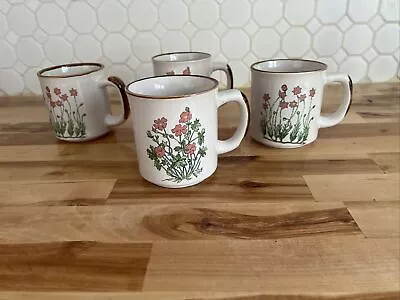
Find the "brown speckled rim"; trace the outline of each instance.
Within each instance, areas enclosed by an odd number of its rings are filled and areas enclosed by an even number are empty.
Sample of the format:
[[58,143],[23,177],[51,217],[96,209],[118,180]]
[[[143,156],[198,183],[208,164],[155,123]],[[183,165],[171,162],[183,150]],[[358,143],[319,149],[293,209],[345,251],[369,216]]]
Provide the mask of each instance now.
[[[73,63],[69,64],[65,64],[48,67],[41,70],[37,72],[37,76],[43,78],[64,78],[77,77],[87,75],[101,70],[104,69],[104,65],[99,63]],[[81,66],[94,66],[98,67],[97,69],[78,74],[72,75],[67,75],[63,76],[57,75],[44,75],[43,73],[65,67],[78,67]]]
[[[210,59],[211,58],[211,54],[205,52],[193,51],[182,51],[178,52],[175,52],[163,53],[156,55],[152,57],[152,61],[158,63],[170,63],[189,62],[198,62],[204,60]],[[178,60],[174,61],[168,60],[160,60],[158,59],[164,56],[176,55],[180,55],[183,54],[201,54],[206,56],[198,59]]]
[[[148,99],[163,100],[174,100],[178,99],[185,98],[197,95],[204,94],[218,88],[218,82],[216,79],[200,75],[162,75],[160,76],[153,76],[144,78],[134,81],[130,83],[126,86],[126,91],[129,95],[134,96],[140,98]],[[189,77],[196,78],[200,78],[208,80],[213,82],[214,83],[212,87],[208,89],[203,90],[200,92],[180,95],[168,96],[156,96],[131,92],[129,89],[130,86],[141,81],[152,80],[152,79],[161,78],[173,78],[175,77],[184,79]]]
[[[270,60],[265,60],[256,62],[251,65],[251,70],[256,72],[274,74],[291,74],[308,73],[321,71],[325,71],[328,68],[326,64],[322,62],[313,60],[297,59],[274,59]],[[256,69],[256,66],[263,63],[273,62],[274,62],[278,61],[299,62],[309,62],[317,64],[321,67],[316,69],[311,70],[297,71],[273,71]]]

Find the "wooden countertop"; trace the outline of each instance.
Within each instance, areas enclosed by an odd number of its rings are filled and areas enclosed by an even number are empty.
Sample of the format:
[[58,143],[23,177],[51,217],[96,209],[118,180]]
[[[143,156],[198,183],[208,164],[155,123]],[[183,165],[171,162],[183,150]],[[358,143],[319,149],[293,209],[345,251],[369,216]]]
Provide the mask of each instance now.
[[[400,254],[399,135],[400,83],[355,85],[353,104],[344,122],[336,127],[321,129],[317,142],[301,149],[289,150],[271,149],[255,143],[248,136],[238,149],[221,157],[216,174],[198,186],[179,190],[170,190],[157,187],[143,180],[138,173],[130,120],[103,139],[83,144],[70,144],[57,141],[50,132],[46,110],[40,98],[0,98],[0,299],[60,300],[67,299],[227,299],[236,300],[265,299],[400,299]],[[237,121],[238,109],[230,104],[220,109],[220,136],[229,137]],[[332,111],[338,102],[340,92],[337,86],[327,88],[324,111]]]

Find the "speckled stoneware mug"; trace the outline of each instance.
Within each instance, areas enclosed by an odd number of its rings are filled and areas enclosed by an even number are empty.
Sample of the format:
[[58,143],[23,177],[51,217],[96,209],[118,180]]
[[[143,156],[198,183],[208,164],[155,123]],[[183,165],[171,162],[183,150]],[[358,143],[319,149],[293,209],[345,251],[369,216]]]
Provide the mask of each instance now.
[[[140,173],[143,178],[159,186],[171,188],[180,188],[195,185],[212,175],[216,171],[218,155],[231,151],[238,147],[245,134],[248,121],[248,112],[246,104],[239,90],[230,90],[218,91],[218,81],[212,78],[196,75],[172,75],[154,77],[137,80],[127,86],[132,113],[134,135]],[[240,119],[238,128],[230,139],[222,141],[218,140],[217,127],[218,127],[217,112],[218,107],[228,102],[236,102],[240,109]]]
[[[121,124],[128,118],[130,111],[129,103],[125,89],[125,85],[120,78],[113,76],[109,77],[105,74],[103,65],[96,63],[76,63],[50,67],[43,69],[37,73],[40,82],[45,103],[48,108],[50,121],[54,134],[58,139],[71,142],[81,142],[95,139],[109,132],[112,127]],[[121,98],[122,114],[118,116],[111,115],[110,106],[106,92],[108,86],[116,87],[119,90]]]
[[157,55],[152,58],[154,76],[167,75],[195,75],[210,76],[215,71],[219,70],[225,72],[227,79],[227,89],[233,89],[233,76],[231,68],[227,63],[219,62],[213,62],[212,59],[211,54],[202,52],[174,52],[170,53],[166,53]]
[[[344,118],[351,104],[352,90],[352,80],[347,74],[327,74],[327,65],[321,62],[297,59],[278,59],[258,62],[251,65],[251,91],[252,99],[251,103],[252,115],[250,131],[253,139],[268,146],[279,148],[297,148],[311,143],[316,140],[319,128],[331,127],[341,122]],[[335,113],[325,116],[321,116],[321,110],[324,85],[331,82],[338,82],[344,87],[343,100]]]

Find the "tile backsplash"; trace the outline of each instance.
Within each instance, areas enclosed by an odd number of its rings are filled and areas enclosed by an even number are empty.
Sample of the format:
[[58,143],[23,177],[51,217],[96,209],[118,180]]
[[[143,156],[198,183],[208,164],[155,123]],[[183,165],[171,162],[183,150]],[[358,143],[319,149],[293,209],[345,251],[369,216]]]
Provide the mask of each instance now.
[[235,86],[247,86],[250,82],[249,64],[262,59],[296,57],[320,60],[328,64],[330,72],[348,72],[355,82],[392,80],[399,76],[399,24],[400,0],[182,0],[46,0],[0,0],[0,95],[11,95],[23,93],[40,93],[36,73],[39,69],[50,65],[81,61],[96,61],[104,63],[111,74],[117,74],[127,81],[151,75],[152,71],[150,56],[163,52],[193,50],[211,52],[216,60],[228,61],[233,69]]

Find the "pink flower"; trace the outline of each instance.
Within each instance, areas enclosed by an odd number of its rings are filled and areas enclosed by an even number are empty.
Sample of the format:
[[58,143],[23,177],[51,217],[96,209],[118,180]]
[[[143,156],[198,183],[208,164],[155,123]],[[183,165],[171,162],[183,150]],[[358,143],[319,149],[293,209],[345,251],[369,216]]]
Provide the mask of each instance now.
[[281,89],[286,92],[287,90],[287,85],[285,84],[281,86]]
[[288,105],[289,103],[285,101],[281,101],[279,105],[282,110],[288,108]]
[[297,86],[293,89],[293,94],[296,95],[300,94],[302,89],[301,87]]
[[165,154],[165,149],[163,147],[159,146],[155,148],[154,149],[155,153],[157,157],[163,157]]
[[52,97],[50,92],[46,92],[47,97],[50,99],[51,102]]
[[185,146],[185,153],[189,155],[193,155],[195,153],[196,149],[196,145],[193,143],[191,144],[189,144]]
[[312,97],[314,97],[316,91],[313,87],[309,92],[309,96]]
[[266,109],[270,106],[269,105],[268,102],[264,102],[266,103],[263,103],[263,108]]
[[180,114],[180,118],[179,122],[181,123],[185,123],[191,120],[192,116],[193,115],[189,112],[191,111],[185,111]]
[[78,94],[77,90],[73,88],[69,90],[71,96],[76,97]]
[[168,71],[170,72],[166,72],[166,75],[175,75],[175,72],[173,71]]
[[50,90],[48,86],[45,87],[47,88],[45,88],[47,93],[50,93]]
[[265,102],[266,102],[270,100],[270,95],[268,94],[264,94],[263,98]]
[[293,101],[289,103],[289,107],[294,108],[298,106],[297,102],[294,100]]
[[298,97],[300,101],[304,101],[306,98],[306,94],[303,94]]
[[164,130],[166,128],[167,124],[167,119],[163,117],[161,119],[159,118],[155,120],[154,121],[153,128],[160,130]]
[[50,104],[53,109],[56,105],[56,102],[54,101],[50,101]]
[[62,103],[59,99],[57,102],[56,100],[56,105],[60,107],[62,106]]
[[181,136],[181,135],[186,133],[187,131],[187,126],[185,125],[182,126],[181,124],[177,124],[174,128],[174,129],[170,130],[175,134],[176,137]]
[[60,96],[60,99],[64,100],[62,101],[67,101],[68,99],[68,98],[67,94],[64,94]]
[[190,75],[191,73],[191,71],[189,67],[188,67],[184,70],[183,71],[183,75]]
[[283,101],[284,100],[286,96],[286,92],[284,91],[279,91],[279,99],[280,97]]
[[56,88],[55,87],[54,92],[57,96],[61,94],[62,91],[60,90],[62,89]]

